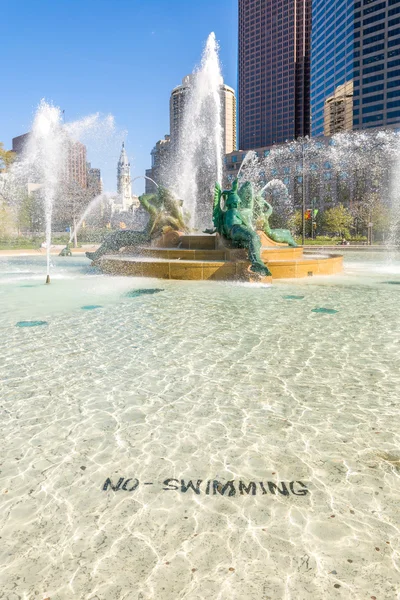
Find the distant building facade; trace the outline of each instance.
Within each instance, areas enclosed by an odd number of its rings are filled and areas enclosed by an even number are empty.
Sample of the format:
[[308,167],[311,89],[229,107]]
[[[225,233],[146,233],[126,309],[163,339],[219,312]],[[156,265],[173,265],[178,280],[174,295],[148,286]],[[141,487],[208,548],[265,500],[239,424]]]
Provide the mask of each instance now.
[[[353,149],[347,157],[343,157],[342,164],[336,164],[335,148],[338,142],[334,137],[318,136],[305,143],[297,142],[279,144],[254,149],[259,163],[259,182],[264,184],[274,179],[279,179],[286,185],[295,209],[301,209],[304,193],[307,208],[313,207],[324,210],[329,209],[339,202],[350,209],[354,209],[358,205],[366,205],[374,195],[379,196],[382,202],[387,202],[390,197],[391,170],[393,166],[393,150],[383,151],[383,138],[375,135],[376,132],[371,131],[366,133],[370,138],[370,142]],[[237,178],[238,172],[247,153],[241,150],[226,155],[224,162],[224,186],[230,186],[233,180]],[[392,144],[395,135],[400,135],[400,129],[397,134],[393,131]],[[254,178],[254,168],[250,177]],[[246,167],[242,172],[244,176]]]
[[224,140],[223,144],[224,152],[227,153],[234,151],[237,147],[237,106],[235,92],[233,88],[221,82],[221,90],[220,94],[221,98],[221,105],[223,125],[223,130]]
[[68,182],[75,182],[83,189],[87,188],[87,151],[85,145],[77,141],[70,141],[68,144],[65,171],[66,178]]
[[93,198],[103,193],[103,186],[100,169],[91,167],[91,163],[87,163],[87,187],[89,191],[90,189],[90,194]]
[[[69,139],[67,142],[65,157],[65,162],[63,166],[63,175],[67,183],[75,183],[85,190],[88,186],[87,150],[85,145],[80,142]],[[26,133],[12,139],[12,145],[13,151],[17,154],[17,158],[21,157],[30,138],[30,133]]]
[[18,155],[16,156],[21,156],[27,143],[29,139],[30,133],[26,133],[16,137],[12,139],[12,151],[16,153]]
[[[223,130],[224,142],[224,153],[231,152],[236,149],[236,99],[235,92],[232,87],[225,85],[221,77],[220,91],[221,105],[221,122]],[[171,140],[173,145],[178,144],[183,125],[184,113],[190,91],[193,84],[194,75],[188,75],[182,80],[182,84],[172,90],[170,100],[170,134]]]
[[190,76],[186,76],[182,81],[182,84],[174,88],[171,93],[170,100],[170,138],[176,143],[179,139],[180,134],[183,125],[184,111],[187,100],[187,98],[190,88]]
[[239,147],[244,150],[258,148],[308,135],[310,131],[310,53],[311,31],[311,0],[239,0]]
[[157,190],[157,184],[161,185],[165,185],[171,152],[171,135],[165,135],[164,139],[158,141],[151,152],[152,164],[151,168],[146,170],[145,194],[154,194]]

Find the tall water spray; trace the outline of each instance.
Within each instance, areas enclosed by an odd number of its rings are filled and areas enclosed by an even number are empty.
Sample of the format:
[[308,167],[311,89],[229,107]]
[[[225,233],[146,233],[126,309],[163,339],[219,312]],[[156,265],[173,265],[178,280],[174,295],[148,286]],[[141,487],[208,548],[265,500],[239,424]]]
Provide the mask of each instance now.
[[177,153],[173,160],[172,170],[173,174],[172,188],[176,195],[183,199],[185,208],[190,212],[192,226],[201,227],[209,223],[212,212],[212,203],[213,189],[216,181],[222,181],[223,159],[223,140],[221,86],[223,82],[218,53],[218,46],[215,35],[211,33],[208,38],[203,54],[200,67],[190,76],[190,88],[185,106],[181,131]]
[[74,181],[69,168],[69,159],[73,154],[73,147],[78,140],[85,141],[85,137],[94,136],[98,146],[102,139],[109,140],[111,134],[114,130],[114,119],[110,115],[102,118],[97,114],[90,115],[82,119],[67,124],[63,124],[62,113],[60,109],[42,100],[37,110],[28,139],[21,158],[15,163],[10,171],[10,191],[11,201],[17,204],[28,183],[35,183],[43,202],[45,221],[45,232],[47,263],[47,284],[50,280],[50,259],[52,220],[55,204],[61,214],[63,210],[63,204],[70,190],[71,182],[76,184],[76,194],[80,196],[85,189],[80,182]]
[[400,241],[400,140],[397,140],[395,158],[392,173],[391,189],[390,223],[389,234],[387,238],[386,243],[389,253],[390,260],[393,260],[393,253],[394,249],[399,247]]
[[50,283],[50,263],[51,229],[54,201],[57,193],[65,158],[66,147],[65,142],[66,135],[62,125],[62,114],[59,108],[51,105],[42,100],[35,116],[30,136],[24,153],[23,162],[26,167],[26,173],[41,185],[41,194],[44,202],[45,224],[45,231],[47,262],[47,276],[46,283]]

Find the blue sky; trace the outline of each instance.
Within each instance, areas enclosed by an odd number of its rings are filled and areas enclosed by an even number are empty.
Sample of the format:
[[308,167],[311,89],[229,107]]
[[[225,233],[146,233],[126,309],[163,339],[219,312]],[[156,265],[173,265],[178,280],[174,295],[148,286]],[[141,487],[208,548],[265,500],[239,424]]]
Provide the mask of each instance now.
[[[65,110],[66,122],[97,112],[114,115],[118,131],[115,137],[95,152],[93,144],[87,144],[92,165],[101,167],[106,191],[116,188],[115,176],[120,144],[126,131],[126,144],[131,163],[132,176],[144,174],[144,169],[150,167],[150,152],[156,141],[169,132],[169,93],[199,62],[204,44],[210,32],[215,31],[221,50],[220,55],[225,82],[236,89],[237,77],[237,0],[93,0],[3,0],[0,29],[3,51],[1,70],[0,119],[0,139],[9,149],[12,138],[29,130],[35,110],[42,97]],[[144,188],[140,180],[133,191],[139,194]]]

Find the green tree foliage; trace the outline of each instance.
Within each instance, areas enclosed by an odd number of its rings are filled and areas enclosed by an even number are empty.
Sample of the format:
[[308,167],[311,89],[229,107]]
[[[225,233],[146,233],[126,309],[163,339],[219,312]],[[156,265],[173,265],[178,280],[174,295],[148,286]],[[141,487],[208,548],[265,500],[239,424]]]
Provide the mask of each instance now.
[[17,219],[18,221],[18,231],[36,232],[42,230],[44,221],[43,206],[41,199],[37,194],[29,194],[25,193],[19,202]]
[[81,216],[88,205],[92,197],[89,190],[80,186],[79,184],[74,181],[64,181],[60,187],[61,190],[58,197],[56,198],[53,215],[54,229],[61,231],[68,227],[73,227],[74,223],[78,222]]
[[3,201],[0,196],[0,240],[6,238],[11,235],[14,230],[14,216],[10,207]]
[[[292,231],[294,235],[298,237],[302,236],[303,227],[302,212],[301,210],[298,210],[293,213],[289,219],[287,224],[288,228]],[[305,237],[311,237],[312,219],[305,219]],[[314,235],[316,232],[316,228],[318,216],[322,213],[320,210],[317,217],[314,221]]]
[[301,210],[296,210],[291,216],[288,221],[288,226],[291,231],[297,236],[302,234],[302,214]]
[[354,219],[354,226],[356,233],[365,234],[370,223],[372,223],[372,227],[375,235],[379,238],[383,238],[389,232],[391,223],[391,216],[389,207],[382,200],[378,194],[374,193],[371,193],[364,198],[363,202],[358,203],[353,209],[352,211]]
[[391,215],[390,210],[387,206],[380,202],[373,205],[371,213],[371,220],[374,233],[378,235],[378,237],[382,237],[387,235],[390,229],[391,221]]
[[344,237],[350,237],[350,228],[353,222],[353,217],[349,210],[341,204],[340,204],[325,211],[323,217],[323,228],[327,233]]
[[5,172],[14,161],[16,157],[16,155],[14,152],[5,150],[4,148],[4,144],[0,142],[0,172]]

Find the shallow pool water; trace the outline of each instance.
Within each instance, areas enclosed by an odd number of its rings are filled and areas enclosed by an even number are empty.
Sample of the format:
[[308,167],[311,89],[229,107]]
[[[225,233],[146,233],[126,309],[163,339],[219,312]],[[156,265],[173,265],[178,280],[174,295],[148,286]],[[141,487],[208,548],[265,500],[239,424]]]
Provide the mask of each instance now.
[[[387,260],[384,254],[346,253],[344,275],[275,282],[272,286],[224,283],[166,281],[102,276],[83,258],[53,258],[52,284],[46,287],[44,257],[0,258],[0,398],[2,450],[0,479],[2,594],[6,598],[170,600],[249,599],[388,599],[400,597],[400,447],[399,422],[400,358],[400,256]],[[46,327],[15,327],[22,321],[47,321]]]

